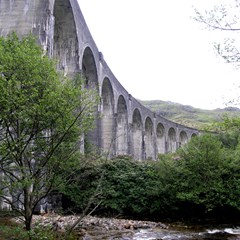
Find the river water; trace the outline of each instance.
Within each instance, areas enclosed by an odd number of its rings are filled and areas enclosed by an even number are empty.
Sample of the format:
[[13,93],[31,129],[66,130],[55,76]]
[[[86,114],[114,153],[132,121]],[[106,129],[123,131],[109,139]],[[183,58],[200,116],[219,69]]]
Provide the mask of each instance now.
[[167,229],[158,229],[150,230],[148,229],[144,230],[140,230],[133,235],[132,239],[135,240],[240,240],[240,227],[221,226],[217,227],[199,226],[173,225],[175,226],[171,226]]
[[170,224],[167,229],[156,228],[152,229],[140,229],[132,231],[120,232],[112,232],[110,231],[106,233],[102,234],[97,234],[89,235],[83,240],[144,240],[240,240],[240,225],[220,225],[216,226],[204,225],[188,225],[181,223],[176,223],[174,224]]

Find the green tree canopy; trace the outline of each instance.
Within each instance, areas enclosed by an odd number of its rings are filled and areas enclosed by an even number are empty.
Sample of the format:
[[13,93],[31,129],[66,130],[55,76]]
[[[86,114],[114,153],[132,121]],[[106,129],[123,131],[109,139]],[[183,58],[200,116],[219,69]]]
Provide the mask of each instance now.
[[76,157],[79,153],[80,145],[80,137],[93,126],[94,108],[96,104],[96,98],[94,93],[89,90],[84,89],[80,79],[68,80],[56,72],[55,67],[55,62],[43,54],[42,50],[36,43],[34,37],[30,36],[19,39],[15,34],[11,34],[7,38],[1,37],[0,42],[0,155],[0,171],[2,175],[0,187],[2,193],[1,197],[3,201],[10,205],[12,209],[21,210],[20,212],[24,215],[26,222],[26,228],[30,229],[32,213],[38,202],[65,180],[63,174],[59,180],[58,171],[71,167],[76,163]]
[[200,204],[206,208],[206,212],[218,207],[229,205],[240,209],[239,201],[237,199],[240,193],[238,185],[240,180],[239,175],[240,158],[238,152],[223,148],[223,146],[216,136],[206,134],[193,138],[190,143],[179,150],[180,158],[178,169],[178,190],[177,197],[179,200],[191,202],[196,204]]

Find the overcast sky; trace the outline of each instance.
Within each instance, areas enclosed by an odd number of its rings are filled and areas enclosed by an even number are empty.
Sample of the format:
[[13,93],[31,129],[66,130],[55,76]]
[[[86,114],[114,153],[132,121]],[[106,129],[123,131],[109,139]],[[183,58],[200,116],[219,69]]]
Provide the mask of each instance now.
[[199,9],[210,9],[214,0],[173,0],[169,1],[155,0],[78,0],[83,14],[92,35],[99,49],[103,54],[104,58],[116,77],[126,89],[131,94],[136,98],[142,100],[161,100],[170,101],[206,109],[212,109],[226,106],[226,102],[236,96],[236,89],[238,85],[239,71],[235,69],[232,65],[224,63],[220,57],[217,57],[213,49],[213,41],[219,41],[219,37],[223,35],[215,31],[206,30],[203,26],[192,19],[195,13],[193,9],[193,6]]

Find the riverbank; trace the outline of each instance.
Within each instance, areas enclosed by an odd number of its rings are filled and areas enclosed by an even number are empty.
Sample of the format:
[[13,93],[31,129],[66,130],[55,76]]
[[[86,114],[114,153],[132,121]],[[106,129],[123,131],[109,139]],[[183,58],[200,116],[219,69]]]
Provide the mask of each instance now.
[[[185,239],[194,240],[240,240],[240,229],[239,225],[211,225],[205,224],[203,225],[187,224],[183,222],[178,222],[166,224],[161,222],[143,221],[102,217],[87,216],[83,218],[74,230],[71,240],[98,240],[102,239],[109,240],[136,240],[155,239],[187,240]],[[75,215],[63,216],[55,214],[41,216],[39,215],[34,215],[33,218],[34,240],[44,239],[59,240],[67,240],[65,233],[67,229],[82,217]],[[16,231],[16,230],[21,228],[21,234],[24,233],[21,218],[8,218],[14,225],[19,226],[19,228],[15,228],[15,235],[12,232],[11,238],[7,233],[4,238],[0,229],[0,240],[19,239],[29,239],[27,238],[15,238],[20,235]],[[42,235],[44,232],[47,238]],[[49,236],[55,236],[50,238]]]
[[[126,219],[120,219],[103,217],[87,216],[83,217],[76,215],[63,216],[61,215],[51,214],[49,215],[47,214],[42,216],[40,215],[34,215],[32,223],[34,228],[39,226],[43,229],[50,229],[55,231],[64,233],[72,226],[78,221],[79,222],[76,226],[73,231],[74,235],[78,235],[76,239],[133,239],[134,234],[138,231],[143,230],[166,229],[168,228],[168,225],[161,223],[163,222],[142,221]],[[19,224],[23,223],[21,218],[11,218],[15,223]]]
[[[160,222],[146,221],[142,221],[125,219],[109,218],[103,217],[87,216],[83,217],[76,215],[63,216],[59,215],[52,214],[48,215],[33,215],[33,226],[38,225],[51,227],[55,230],[64,231],[70,227],[74,224],[80,219],[81,220],[75,229],[96,230],[106,231],[113,230],[124,230],[128,229],[131,230],[142,229],[157,228],[161,228],[165,229],[169,226]],[[14,219],[18,222],[22,221],[19,219]]]

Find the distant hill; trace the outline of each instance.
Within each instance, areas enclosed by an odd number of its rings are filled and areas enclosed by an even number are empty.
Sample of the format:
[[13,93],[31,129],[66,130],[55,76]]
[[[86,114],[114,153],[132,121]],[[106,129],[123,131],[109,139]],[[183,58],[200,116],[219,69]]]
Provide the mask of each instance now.
[[217,121],[221,121],[222,117],[226,114],[230,116],[240,116],[240,109],[233,107],[227,107],[223,109],[207,110],[192,107],[192,106],[166,101],[158,100],[153,100],[151,101],[140,101],[143,105],[162,116],[172,121],[191,127],[199,129],[203,129],[209,126],[213,123]]

